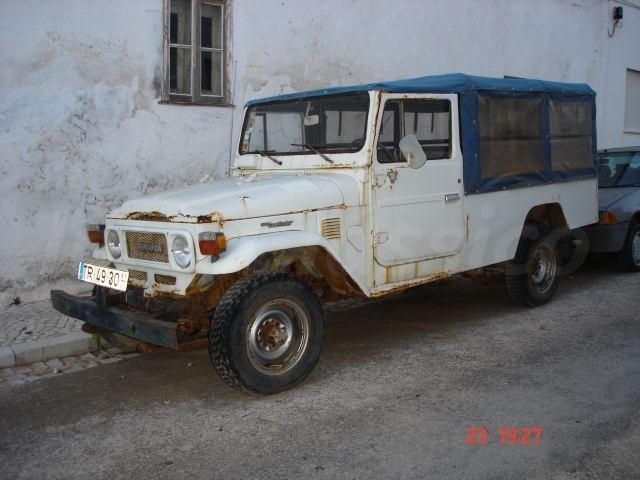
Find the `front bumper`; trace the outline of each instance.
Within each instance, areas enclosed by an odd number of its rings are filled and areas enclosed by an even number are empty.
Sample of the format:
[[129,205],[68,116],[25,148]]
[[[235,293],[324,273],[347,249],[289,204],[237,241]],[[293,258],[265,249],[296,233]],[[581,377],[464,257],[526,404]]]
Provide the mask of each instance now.
[[114,306],[108,306],[106,302],[104,306],[97,304],[95,296],[82,297],[74,296],[59,290],[51,290],[51,297],[52,304],[54,309],[64,314],[81,320],[89,324],[124,335],[131,338],[157,345],[172,348],[178,348],[177,321],[155,319],[146,312],[132,309],[126,305]]
[[584,230],[588,237],[589,243],[589,251],[602,253],[613,252],[618,252],[623,249],[627,234],[629,223],[624,221],[623,223],[611,225],[603,225],[599,224],[585,227]]

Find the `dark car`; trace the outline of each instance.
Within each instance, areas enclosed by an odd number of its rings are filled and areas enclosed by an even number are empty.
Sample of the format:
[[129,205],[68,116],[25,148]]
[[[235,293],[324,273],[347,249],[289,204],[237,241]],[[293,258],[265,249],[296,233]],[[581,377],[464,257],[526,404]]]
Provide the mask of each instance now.
[[589,239],[589,252],[616,252],[621,269],[629,271],[640,271],[640,147],[626,147],[598,151],[599,179],[599,224],[585,228]]

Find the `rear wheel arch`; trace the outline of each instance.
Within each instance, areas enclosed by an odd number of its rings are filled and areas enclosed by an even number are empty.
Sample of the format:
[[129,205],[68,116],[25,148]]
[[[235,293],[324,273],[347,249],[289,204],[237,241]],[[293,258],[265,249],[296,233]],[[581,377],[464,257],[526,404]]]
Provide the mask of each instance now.
[[528,212],[523,229],[523,233],[528,226],[533,226],[544,232],[549,237],[549,241],[555,245],[557,251],[559,267],[558,275],[568,275],[577,270],[584,262],[587,256],[589,244],[588,237],[582,228],[571,229],[561,204],[557,203],[550,203],[534,207]]
[[562,207],[559,203],[550,203],[536,206],[530,209],[525,218],[524,225],[539,225],[545,228],[549,232],[556,230],[568,230],[568,223]]

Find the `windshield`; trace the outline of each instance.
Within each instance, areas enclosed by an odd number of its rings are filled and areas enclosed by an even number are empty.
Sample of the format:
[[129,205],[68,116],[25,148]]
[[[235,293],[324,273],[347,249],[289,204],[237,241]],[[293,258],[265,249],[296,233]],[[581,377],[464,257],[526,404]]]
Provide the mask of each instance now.
[[604,153],[599,154],[598,160],[599,168],[599,187],[621,187],[640,186],[640,152],[635,152]]
[[253,105],[248,108],[241,137],[240,154],[257,153],[262,155],[305,154],[317,154],[321,152],[349,153],[359,151],[364,145],[369,104],[369,96],[367,92],[345,94],[292,100]]

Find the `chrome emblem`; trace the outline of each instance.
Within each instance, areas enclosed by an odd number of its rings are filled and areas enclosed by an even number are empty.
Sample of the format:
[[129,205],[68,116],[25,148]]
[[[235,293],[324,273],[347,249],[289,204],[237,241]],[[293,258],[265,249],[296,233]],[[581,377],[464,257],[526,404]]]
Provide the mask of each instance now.
[[151,253],[162,253],[163,250],[162,245],[149,243],[142,243],[142,242],[138,244],[138,250],[142,252]]

